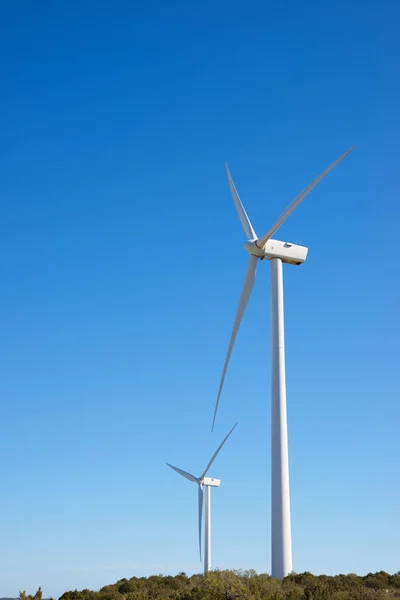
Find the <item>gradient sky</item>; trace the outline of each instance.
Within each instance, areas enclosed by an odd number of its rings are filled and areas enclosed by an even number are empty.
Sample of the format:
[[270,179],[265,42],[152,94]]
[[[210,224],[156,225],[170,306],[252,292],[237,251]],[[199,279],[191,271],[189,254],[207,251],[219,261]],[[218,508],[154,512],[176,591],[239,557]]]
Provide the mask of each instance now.
[[1,267],[0,320],[0,411],[2,455],[0,485],[0,597],[43,586],[45,596],[57,596],[68,589],[97,588],[120,578],[157,573],[198,572],[195,486],[167,468],[165,460],[198,475],[228,430],[240,421],[209,474],[222,480],[221,488],[212,491],[213,567],[270,570],[270,433],[269,264],[260,264],[253,294],[233,353],[214,434],[209,433],[219,378],[247,262],[243,233],[232,203],[224,168],[225,159],[258,234],[262,234],[294,196],[349,146],[358,148],[323,181],[280,230],[278,238],[309,246],[305,265],[284,268],[289,432],[294,570],[322,573],[399,570],[400,441],[399,208],[400,5],[392,1],[222,2],[54,2],[2,2],[0,24],[1,67],[0,254]]

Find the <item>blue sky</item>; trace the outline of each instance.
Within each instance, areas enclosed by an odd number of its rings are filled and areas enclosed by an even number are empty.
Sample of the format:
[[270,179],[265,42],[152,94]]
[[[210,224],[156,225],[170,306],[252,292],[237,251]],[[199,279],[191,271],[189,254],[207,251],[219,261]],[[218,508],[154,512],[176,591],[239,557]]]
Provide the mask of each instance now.
[[397,571],[399,528],[399,267],[399,183],[398,155],[400,90],[398,74],[400,8],[393,2],[246,2],[192,3],[16,2],[2,5],[0,24],[1,65],[0,256],[2,280],[0,299],[0,421],[2,425],[0,595],[16,596],[21,588],[56,596],[68,589],[97,588],[120,578],[154,573],[199,572],[196,532],[196,488],[165,467],[165,460],[198,474],[233,423],[240,421],[210,473],[223,481],[213,493],[213,567],[270,570],[269,265],[262,263],[230,364],[214,434],[209,433],[219,378],[247,262],[242,230],[233,206],[224,169],[225,159],[256,230],[261,234],[299,191],[353,143],[358,148],[314,191],[281,229],[278,237],[309,246],[307,263],[284,269],[290,464],[294,570],[319,573]]

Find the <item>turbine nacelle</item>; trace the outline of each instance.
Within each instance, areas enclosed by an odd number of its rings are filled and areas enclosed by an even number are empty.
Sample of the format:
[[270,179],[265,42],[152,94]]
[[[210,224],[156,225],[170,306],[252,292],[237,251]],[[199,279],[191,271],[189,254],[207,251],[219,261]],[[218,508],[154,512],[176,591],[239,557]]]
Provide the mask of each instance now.
[[296,265],[301,265],[306,259],[309,248],[298,245],[272,239],[269,239],[264,248],[265,254],[264,258],[268,260],[275,258],[280,258],[285,263]]
[[206,477],[200,482],[202,485],[214,487],[219,487],[221,482],[219,479],[215,479],[210,477]]
[[244,247],[252,256],[256,256],[262,260],[265,259],[270,260],[274,258],[280,258],[285,263],[296,265],[302,264],[306,259],[308,251],[308,248],[294,244],[273,239],[269,239],[263,248],[259,247],[257,244],[257,240],[249,240],[244,243]]

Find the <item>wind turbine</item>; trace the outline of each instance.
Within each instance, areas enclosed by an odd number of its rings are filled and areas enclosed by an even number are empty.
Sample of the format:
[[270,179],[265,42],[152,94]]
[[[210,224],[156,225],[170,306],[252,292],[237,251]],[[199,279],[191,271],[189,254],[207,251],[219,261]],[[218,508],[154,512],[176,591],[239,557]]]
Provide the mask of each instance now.
[[232,179],[227,163],[226,168],[230,188],[241,223],[248,240],[243,245],[250,255],[248,265],[223,369],[215,407],[212,427],[213,431],[220,398],[230,358],[241,321],[253,287],[258,261],[268,259],[271,264],[271,355],[272,359],[271,374],[271,544],[271,577],[282,579],[292,570],[292,554],[290,512],[289,476],[288,454],[284,341],[284,319],[282,263],[301,265],[306,259],[308,248],[272,239],[272,236],[303,200],[331,170],[353,150],[354,146],[343,154],[305,188],[288,206],[262,237],[258,238],[240,199]]
[[205,509],[205,541],[204,564],[204,572],[207,573],[211,567],[211,500],[210,487],[220,487],[220,480],[206,476],[218,454],[229,437],[237,425],[237,422],[226,436],[213,455],[200,477],[196,477],[193,475],[166,462],[168,466],[190,481],[198,484],[198,523],[199,545],[200,560],[202,559],[201,548],[201,540],[202,520],[204,487],[206,488]]

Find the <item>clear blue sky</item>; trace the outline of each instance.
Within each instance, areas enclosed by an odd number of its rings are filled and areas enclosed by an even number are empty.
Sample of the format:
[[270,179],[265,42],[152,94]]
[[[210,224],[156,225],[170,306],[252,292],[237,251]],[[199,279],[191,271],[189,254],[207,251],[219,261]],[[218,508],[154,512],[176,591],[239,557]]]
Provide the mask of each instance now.
[[110,2],[96,1],[58,3],[21,1],[1,4],[0,192],[1,346],[0,597],[43,586],[46,597],[76,588],[95,588],[134,575],[201,571],[196,548],[196,487],[166,468],[165,460],[198,474],[230,427],[240,421],[210,474],[223,482],[213,493],[213,566],[270,570],[269,268],[262,264],[230,365],[214,434],[209,433],[220,373],[247,261],[243,233],[231,199],[224,169],[225,158],[256,230],[262,233],[296,194],[350,145],[358,148],[326,178],[282,228],[278,237],[310,247],[305,266],[285,268],[287,369],[294,570],[331,573],[399,570],[399,418],[399,235],[400,43],[398,33],[400,7],[393,1],[284,2]]

